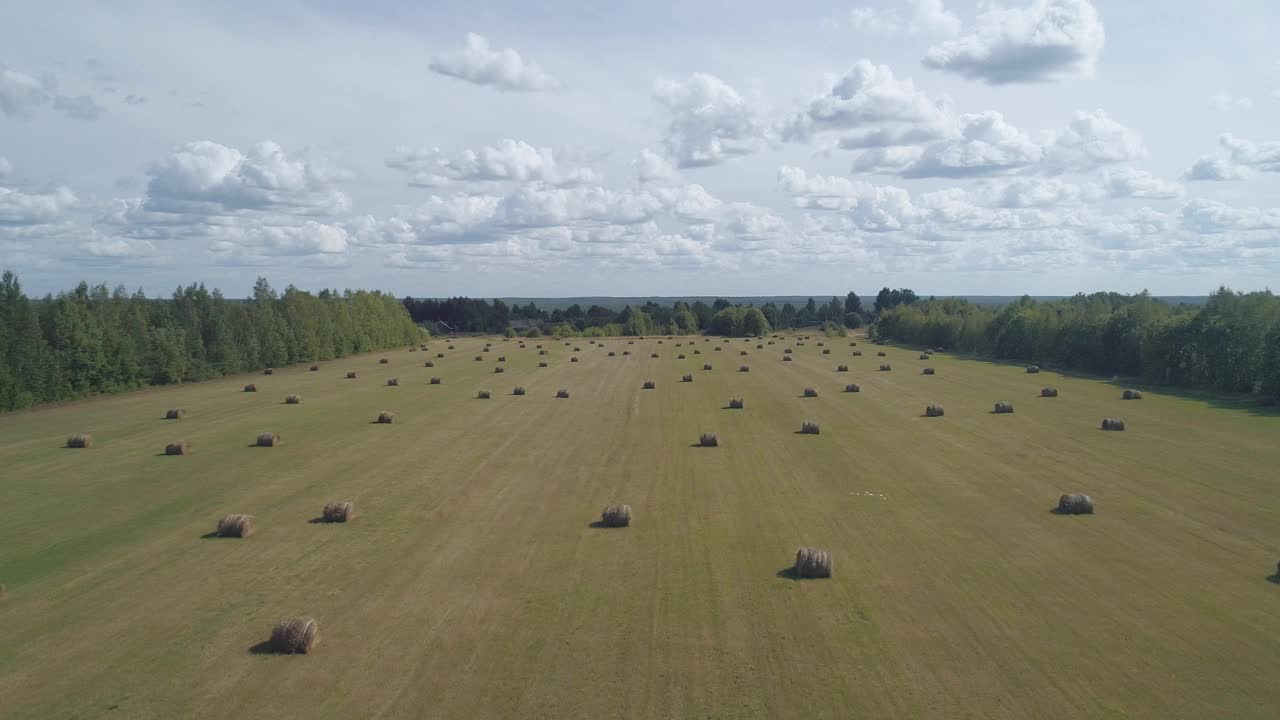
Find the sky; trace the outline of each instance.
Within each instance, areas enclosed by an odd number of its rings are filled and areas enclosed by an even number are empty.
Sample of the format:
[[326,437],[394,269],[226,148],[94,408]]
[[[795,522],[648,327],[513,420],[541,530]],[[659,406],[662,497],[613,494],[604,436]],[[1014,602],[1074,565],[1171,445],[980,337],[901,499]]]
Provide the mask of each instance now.
[[1103,290],[1198,296],[1224,284],[1242,290],[1280,286],[1280,4],[1272,0],[1168,0],[1157,5],[1124,0],[888,0],[788,3],[760,0],[648,0],[641,4],[568,0],[297,2],[78,2],[0,0],[0,267],[13,270],[33,295],[68,289],[82,280],[163,295],[197,281],[243,297],[261,275],[277,286],[364,288],[417,296],[827,295],[903,286],[924,294],[1067,294]]

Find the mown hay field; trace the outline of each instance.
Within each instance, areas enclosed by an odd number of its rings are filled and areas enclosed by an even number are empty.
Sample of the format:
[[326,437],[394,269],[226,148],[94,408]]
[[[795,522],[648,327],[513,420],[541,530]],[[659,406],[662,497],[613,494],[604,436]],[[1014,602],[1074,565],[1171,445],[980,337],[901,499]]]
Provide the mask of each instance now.
[[[259,374],[202,384],[156,389],[0,416],[0,584],[0,718],[424,717],[439,718],[1276,718],[1280,713],[1280,583],[1270,578],[1280,557],[1280,415],[1147,389],[1141,401],[1122,401],[1123,385],[1003,365],[829,339],[823,347],[675,339],[576,341],[493,342],[495,351],[474,362],[486,339],[429,342],[429,353],[387,352]],[[305,656],[264,653],[277,622],[314,617],[319,640]],[[799,546],[830,552],[831,578],[795,580],[791,568]],[[253,516],[253,533],[245,538],[213,538],[218,520],[237,512]],[[1094,515],[1059,515],[1051,511],[1069,491],[1089,494]],[[600,528],[600,511],[612,502],[631,506],[629,527]],[[346,523],[316,522],[326,504],[351,501],[359,511]],[[70,435],[92,433],[92,448],[66,448]],[[1101,431],[1104,416],[1124,419],[1125,432]],[[191,454],[165,456],[166,444],[190,442]],[[278,433],[282,445],[255,447],[261,433]],[[923,417],[929,404],[946,406],[945,417]],[[800,434],[803,422],[820,423],[821,435]],[[702,433],[716,433],[716,447],[699,447]],[[1002,400],[1017,412],[993,413]]]

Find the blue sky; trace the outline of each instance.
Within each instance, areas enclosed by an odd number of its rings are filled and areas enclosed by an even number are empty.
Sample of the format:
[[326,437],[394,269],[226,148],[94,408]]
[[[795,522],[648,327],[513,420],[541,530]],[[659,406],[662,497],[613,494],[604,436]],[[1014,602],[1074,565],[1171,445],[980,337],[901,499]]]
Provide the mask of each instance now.
[[1274,42],[1280,6],[1267,0],[1171,1],[1158,6],[1121,0],[885,0],[865,3],[655,2],[610,5],[546,2],[190,3],[11,3],[0,26],[0,260],[36,292],[62,289],[82,279],[165,293],[181,282],[204,281],[239,296],[262,274],[278,285],[369,287],[416,295],[830,294],[906,285],[925,293],[1054,294],[1104,289],[1199,295],[1223,283],[1246,290],[1275,284],[1280,275],[1280,56]]

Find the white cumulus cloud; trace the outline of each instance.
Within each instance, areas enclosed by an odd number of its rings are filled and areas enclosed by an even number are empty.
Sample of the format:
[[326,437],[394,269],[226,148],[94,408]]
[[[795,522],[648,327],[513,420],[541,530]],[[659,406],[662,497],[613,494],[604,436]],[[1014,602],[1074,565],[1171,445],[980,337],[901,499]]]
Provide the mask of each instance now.
[[463,80],[474,84],[490,86],[500,90],[518,92],[531,92],[555,90],[560,87],[559,81],[544,71],[535,62],[525,59],[516,51],[510,48],[499,50],[492,49],[485,37],[475,33],[468,33],[465,37],[465,47],[458,51],[437,56],[429,63],[429,69],[435,73]]

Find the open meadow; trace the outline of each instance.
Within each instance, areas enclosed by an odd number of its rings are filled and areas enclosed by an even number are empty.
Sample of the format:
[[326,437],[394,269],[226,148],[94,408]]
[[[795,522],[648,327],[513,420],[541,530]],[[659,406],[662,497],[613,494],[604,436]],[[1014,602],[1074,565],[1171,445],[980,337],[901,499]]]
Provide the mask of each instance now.
[[[719,338],[573,339],[432,339],[425,351],[398,350],[201,383],[160,388],[0,415],[0,584],[0,718],[588,718],[1280,718],[1280,457],[1280,415],[1146,388],[1142,400],[1122,400],[1122,385],[896,347],[815,336],[723,341]],[[263,653],[275,622],[297,614],[316,618],[320,641],[306,656]],[[800,545],[828,550],[835,566],[828,579],[795,579],[790,568]],[[254,515],[256,530],[247,538],[211,537],[220,518],[235,512]],[[1070,491],[1091,495],[1096,513],[1066,516],[1050,511]],[[614,501],[631,506],[630,527],[600,528],[601,509]],[[347,523],[315,522],[326,503],[354,502],[355,516]],[[92,448],[66,448],[69,435],[92,433]],[[190,455],[165,456],[167,443],[190,442]],[[279,433],[280,447],[254,447],[263,432]],[[1101,431],[1102,418],[1124,419],[1124,432]],[[707,432],[716,433],[717,447],[697,446]],[[993,413],[997,401],[1012,403],[1013,414]]]

